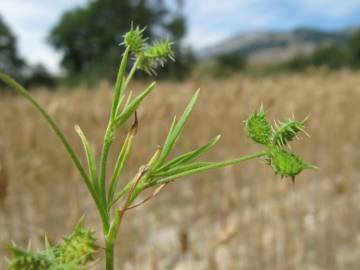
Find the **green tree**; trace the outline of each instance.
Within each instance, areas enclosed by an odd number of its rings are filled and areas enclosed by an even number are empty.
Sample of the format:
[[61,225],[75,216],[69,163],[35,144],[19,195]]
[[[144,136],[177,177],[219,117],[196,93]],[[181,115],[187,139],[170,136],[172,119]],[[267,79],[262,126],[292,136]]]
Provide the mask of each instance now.
[[30,68],[30,71],[28,75],[25,80],[25,86],[30,87],[45,87],[50,90],[53,90],[56,85],[56,79],[53,75],[49,73],[45,66],[41,64],[36,64]]
[[173,14],[163,1],[159,0],[140,0],[136,1],[130,0],[96,0],[90,2],[87,6],[79,8],[66,12],[61,18],[57,25],[51,31],[49,38],[50,43],[57,49],[63,52],[63,57],[61,63],[69,75],[77,75],[82,74],[84,78],[93,78],[95,81],[102,78],[114,78],[116,67],[114,64],[114,59],[120,59],[122,52],[122,48],[118,46],[122,39],[122,34],[126,32],[131,22],[135,25],[147,26],[144,34],[152,38],[157,38],[165,35],[172,39],[179,40],[185,35],[185,26],[184,19],[179,13]]
[[15,36],[9,27],[4,21],[0,15],[0,69],[6,72],[16,78],[21,80],[22,78],[23,69],[25,66],[25,61],[18,55],[17,48],[17,41]]
[[215,75],[221,77],[225,77],[230,75],[235,72],[239,71],[243,71],[246,68],[247,64],[247,60],[245,56],[239,53],[234,52],[236,53],[229,53],[221,55],[220,55],[216,58],[216,62]]
[[346,65],[347,61],[347,55],[346,50],[338,46],[334,45],[330,45],[330,46],[321,47],[315,50],[313,54],[310,57],[310,61],[311,65],[318,67],[321,66],[325,66],[329,68],[330,69],[338,69]]
[[358,30],[351,36],[348,42],[348,47],[350,59],[350,63],[352,67],[357,68],[357,69],[360,68],[360,30]]

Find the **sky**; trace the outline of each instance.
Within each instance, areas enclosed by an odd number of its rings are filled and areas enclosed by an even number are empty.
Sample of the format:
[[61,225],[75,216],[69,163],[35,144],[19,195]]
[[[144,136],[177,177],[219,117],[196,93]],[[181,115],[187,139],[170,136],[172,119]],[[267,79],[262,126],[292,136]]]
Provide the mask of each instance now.
[[[188,21],[188,33],[185,42],[198,50],[234,35],[250,31],[263,30],[269,30],[278,31],[291,30],[298,27],[311,27],[326,30],[334,30],[354,26],[360,26],[360,0],[186,0],[185,5],[185,11]],[[22,56],[31,64],[41,63],[48,67],[52,72],[60,71],[59,62],[62,54],[53,50],[46,40],[49,31],[56,23],[63,12],[77,6],[85,5],[89,0],[0,0],[0,14],[18,38],[18,48]]]

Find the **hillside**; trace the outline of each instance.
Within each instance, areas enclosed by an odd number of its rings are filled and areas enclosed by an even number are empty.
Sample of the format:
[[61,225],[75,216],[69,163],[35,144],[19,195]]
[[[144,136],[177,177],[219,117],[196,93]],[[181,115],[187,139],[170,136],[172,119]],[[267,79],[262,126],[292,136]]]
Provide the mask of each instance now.
[[332,44],[343,45],[351,34],[356,28],[349,28],[339,31],[330,32],[306,28],[300,28],[289,32],[266,32],[262,31],[245,33],[228,39],[206,48],[198,52],[198,58],[203,61],[210,60],[219,55],[230,53],[240,53],[248,56],[252,63],[263,63],[278,62],[287,60],[297,55],[307,55],[314,51],[315,48],[328,44]]

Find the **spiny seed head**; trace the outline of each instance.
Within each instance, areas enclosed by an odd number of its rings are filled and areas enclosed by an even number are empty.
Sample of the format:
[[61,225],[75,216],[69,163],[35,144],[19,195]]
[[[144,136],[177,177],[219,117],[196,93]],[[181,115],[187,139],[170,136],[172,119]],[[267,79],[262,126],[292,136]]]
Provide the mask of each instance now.
[[35,269],[40,270],[44,270],[48,269],[51,265],[50,261],[45,254],[30,252],[32,251],[24,251],[14,247],[11,248],[12,256],[10,263],[10,269],[13,270],[33,270]]
[[273,134],[272,139],[273,144],[277,146],[282,147],[286,146],[289,142],[295,139],[297,134],[300,132],[304,132],[306,135],[305,128],[305,123],[307,119],[306,117],[303,121],[297,121],[293,119],[290,119],[285,122],[279,122],[279,124],[276,123],[276,129]]
[[138,55],[138,68],[142,70],[143,70],[150,75],[156,75],[156,69],[160,66],[164,66],[164,65],[168,59],[175,61],[174,60],[174,55],[172,49],[172,43],[166,40],[164,41],[160,41],[155,43],[151,46],[144,52]]
[[71,263],[75,263],[78,265],[85,265],[93,259],[93,255],[96,251],[95,240],[93,236],[93,232],[85,229],[82,223],[80,223],[75,230],[70,236],[65,238],[63,243],[54,247],[54,252],[56,259],[57,263],[62,264]]
[[93,260],[93,255],[96,251],[95,240],[91,231],[85,229],[82,220],[70,236],[65,238],[63,243],[57,245],[52,247],[48,244],[45,250],[38,252],[24,251],[14,247],[11,248],[12,256],[10,263],[10,269],[13,270],[79,270],[84,268],[89,262]]
[[270,143],[271,131],[271,129],[270,125],[266,119],[265,111],[261,105],[261,108],[256,112],[251,115],[245,122],[245,127],[248,137],[252,139],[255,142],[260,144],[267,145]]
[[143,31],[144,33],[145,28],[141,29],[140,28],[139,26],[135,28],[132,26],[130,31],[125,34],[123,44],[128,47],[132,53],[138,54],[142,52],[146,46],[146,40],[143,36]]
[[274,150],[270,152],[268,159],[269,164],[270,164],[274,171],[282,177],[291,177],[293,181],[296,175],[297,175],[305,169],[315,168],[315,166],[306,163],[299,157],[293,153],[287,151],[279,148],[275,148]]
[[138,69],[142,70],[149,74],[150,75],[156,75],[156,68],[158,67],[158,63],[156,60],[156,59],[148,57],[144,54],[140,54],[138,57]]
[[164,41],[160,41],[156,42],[151,46],[147,49],[145,53],[147,57],[153,58],[164,63],[167,59],[172,59],[170,60],[174,61],[174,56],[172,48],[173,43],[168,41],[169,40],[162,40]]
[[52,267],[47,270],[84,270],[87,268],[81,267],[73,263],[66,263],[68,264],[63,264],[51,266]]

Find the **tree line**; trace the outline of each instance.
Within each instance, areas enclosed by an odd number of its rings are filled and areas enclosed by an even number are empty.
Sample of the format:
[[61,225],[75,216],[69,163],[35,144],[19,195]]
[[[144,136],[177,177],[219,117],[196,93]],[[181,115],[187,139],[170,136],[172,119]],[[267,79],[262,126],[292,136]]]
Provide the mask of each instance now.
[[[123,47],[119,44],[123,35],[130,27],[130,21],[136,26],[145,27],[145,34],[154,40],[165,37],[173,41],[176,61],[169,64],[157,75],[161,78],[169,78],[179,80],[189,77],[195,67],[203,73],[215,77],[227,77],[236,72],[252,73],[256,68],[250,65],[246,56],[238,53],[232,53],[218,56],[213,62],[211,66],[197,65],[195,56],[191,49],[185,46],[183,40],[187,32],[186,19],[183,10],[184,0],[175,0],[171,6],[164,0],[94,0],[85,5],[65,12],[48,34],[48,43],[62,54],[61,65],[63,72],[62,76],[50,74],[43,65],[29,65],[19,54],[17,50],[16,37],[4,20],[0,17],[0,69],[14,77],[27,86],[33,86],[44,85],[49,87],[56,86],[59,82],[75,85],[80,83],[95,84],[101,80],[113,80],[116,75],[120,58],[123,52]],[[301,72],[311,67],[325,67],[331,70],[347,67],[360,70],[360,29],[350,37],[345,46],[335,45],[328,45],[320,47],[308,56],[299,55],[288,61],[278,64],[271,64],[260,68],[260,73],[269,74],[276,72]]]
[[[174,51],[176,55],[176,61],[168,65],[158,76],[162,78],[183,79],[190,73],[194,58],[190,49],[185,47],[183,40],[187,30],[185,18],[183,11],[183,0],[178,0],[171,6],[162,0],[140,0],[136,1],[130,0],[94,0],[84,6],[75,8],[64,13],[48,35],[49,44],[62,53],[61,66],[65,74],[60,78],[61,82],[76,84],[85,82],[91,84],[104,79],[112,80],[116,75],[120,58],[123,52],[123,47],[120,43],[123,34],[133,25],[146,28],[144,34],[155,40],[165,37],[174,42]],[[0,68],[27,85],[45,84],[49,86],[54,85],[60,79],[53,77],[42,65],[32,66],[28,65],[18,54],[16,46],[16,36],[0,16]]]

